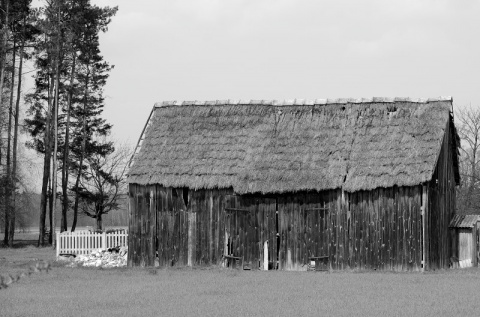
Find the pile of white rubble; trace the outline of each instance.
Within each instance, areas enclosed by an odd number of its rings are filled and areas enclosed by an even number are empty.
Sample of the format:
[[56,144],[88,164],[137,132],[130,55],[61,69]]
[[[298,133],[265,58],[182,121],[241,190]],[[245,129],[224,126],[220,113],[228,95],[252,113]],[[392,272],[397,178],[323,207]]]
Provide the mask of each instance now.
[[100,267],[104,268],[123,267],[127,265],[128,247],[117,247],[106,250],[99,249],[93,251],[87,255],[77,255],[73,261],[68,266],[72,267],[81,265],[85,267]]

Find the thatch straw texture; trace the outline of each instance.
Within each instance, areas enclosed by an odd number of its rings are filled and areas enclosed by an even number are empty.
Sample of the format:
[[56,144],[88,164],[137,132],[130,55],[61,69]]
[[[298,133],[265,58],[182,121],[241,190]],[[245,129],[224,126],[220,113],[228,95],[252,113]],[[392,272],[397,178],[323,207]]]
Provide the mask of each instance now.
[[303,101],[234,101],[166,103],[156,107],[141,148],[129,172],[128,182],[142,184],[160,184],[173,187],[206,188],[232,188],[238,193],[276,193],[306,190],[325,190],[343,187],[347,191],[367,190],[382,187],[419,185],[431,179],[450,115],[451,98],[423,100],[373,98],[357,100],[352,99]]

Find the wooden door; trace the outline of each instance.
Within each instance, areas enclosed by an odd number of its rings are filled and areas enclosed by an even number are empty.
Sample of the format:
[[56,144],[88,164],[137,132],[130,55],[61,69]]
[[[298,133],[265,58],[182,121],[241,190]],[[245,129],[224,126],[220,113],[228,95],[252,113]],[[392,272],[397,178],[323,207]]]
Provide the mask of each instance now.
[[315,270],[324,270],[328,269],[329,256],[327,231],[328,227],[327,217],[329,210],[327,205],[319,195],[317,196],[309,197],[302,209],[305,222],[305,251],[303,261],[307,263],[307,268],[314,265]]
[[465,229],[461,228],[460,230],[459,228],[459,261],[465,261],[469,267],[471,265],[472,261],[472,254],[473,244],[472,233],[470,229]]
[[[225,256],[229,261],[226,263],[242,263],[244,269],[264,269],[274,265],[277,261],[276,256],[277,243],[276,238],[276,200],[271,198],[248,196],[243,196],[227,195],[226,199],[225,216]],[[267,250],[268,254],[264,254],[264,250]]]
[[328,206],[323,198],[320,194],[298,194],[279,198],[278,205],[279,229],[280,244],[279,249],[279,269],[284,270],[305,270],[311,265],[311,261],[317,261],[317,264],[328,262],[328,224],[326,220],[326,215],[328,215]]

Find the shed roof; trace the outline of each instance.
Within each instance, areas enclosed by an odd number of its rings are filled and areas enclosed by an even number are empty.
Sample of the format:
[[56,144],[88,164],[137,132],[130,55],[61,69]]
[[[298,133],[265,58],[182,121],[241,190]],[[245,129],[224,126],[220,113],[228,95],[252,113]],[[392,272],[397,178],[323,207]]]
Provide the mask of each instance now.
[[452,103],[451,96],[432,99],[393,98],[295,100],[285,101],[266,100],[250,101],[164,102],[155,106],[140,148],[129,171],[128,183],[159,184],[172,187],[207,188],[232,188],[238,193],[276,193],[306,190],[325,190],[343,187],[347,191],[369,190],[380,187],[409,186],[421,184],[431,179],[450,115]]
[[472,228],[479,220],[480,222],[480,216],[478,215],[454,215],[454,216],[449,225],[450,228]]

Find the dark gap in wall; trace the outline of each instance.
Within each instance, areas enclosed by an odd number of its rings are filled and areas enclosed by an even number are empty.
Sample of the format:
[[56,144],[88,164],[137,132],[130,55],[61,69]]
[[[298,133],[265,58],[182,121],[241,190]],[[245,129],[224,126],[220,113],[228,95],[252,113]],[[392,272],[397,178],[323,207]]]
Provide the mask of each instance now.
[[396,106],[394,105],[388,105],[387,108],[387,113],[389,114],[397,111],[398,110]]
[[189,204],[188,197],[188,189],[189,188],[185,187],[183,189],[183,199],[186,207],[188,207],[188,202]]
[[423,187],[422,185],[420,192],[420,206],[423,207]]

